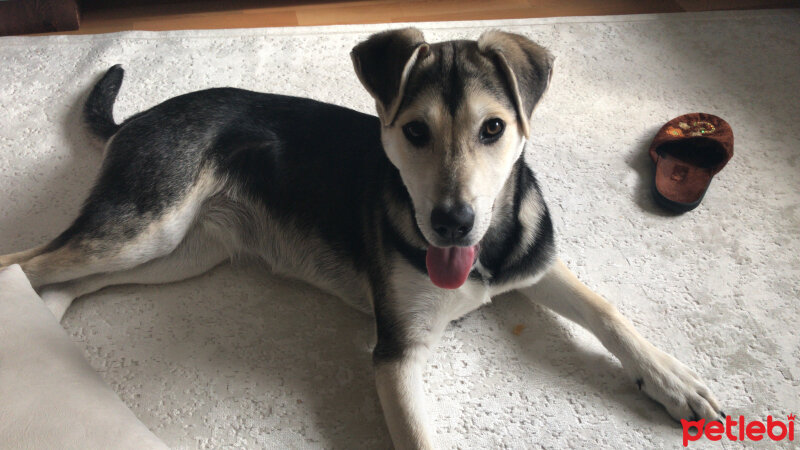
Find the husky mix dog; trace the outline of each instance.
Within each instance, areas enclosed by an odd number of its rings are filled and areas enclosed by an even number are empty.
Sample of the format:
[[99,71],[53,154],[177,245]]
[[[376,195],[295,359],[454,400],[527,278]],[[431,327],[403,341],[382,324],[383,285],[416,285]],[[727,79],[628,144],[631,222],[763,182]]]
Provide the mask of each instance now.
[[[583,285],[555,255],[553,226],[535,178],[522,155],[530,134],[530,119],[551,78],[553,57],[543,48],[520,35],[490,30],[477,39],[428,44],[420,31],[412,28],[377,33],[355,47],[351,55],[358,78],[375,101],[378,117],[311,100],[228,88],[211,89],[178,96],[116,124],[111,113],[124,73],[114,65],[94,87],[84,108],[85,118],[94,133],[107,141],[101,174],[74,223],[51,242],[38,248],[0,257],[0,267],[18,263],[59,320],[73,299],[108,286],[129,283],[165,283],[194,277],[235,256],[248,255],[263,259],[277,272],[313,284],[374,315],[378,340],[373,353],[377,390],[391,437],[396,448],[432,448],[434,442],[424,408],[422,372],[427,358],[448,323],[485,304],[500,293],[515,290],[588,329],[618,358],[631,381],[678,419],[716,419],[723,415],[714,396],[694,372],[644,339],[612,305]],[[560,298],[537,298],[530,287],[539,281],[559,287]]]

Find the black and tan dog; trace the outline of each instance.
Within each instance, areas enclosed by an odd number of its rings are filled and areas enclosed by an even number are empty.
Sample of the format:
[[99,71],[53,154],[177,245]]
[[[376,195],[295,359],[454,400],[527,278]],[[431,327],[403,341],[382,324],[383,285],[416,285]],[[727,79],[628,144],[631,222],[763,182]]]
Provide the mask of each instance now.
[[[447,324],[509,290],[517,290],[590,330],[618,359],[640,389],[664,405],[674,418],[716,418],[721,414],[717,402],[702,381],[688,368],[641,337],[614,307],[582,285],[555,256],[553,226],[537,183],[523,156],[532,114],[550,79],[553,59],[545,49],[519,35],[489,31],[476,40],[428,44],[416,28],[378,33],[354,48],[351,56],[359,79],[375,99],[379,118],[310,100],[226,88],[205,90],[176,97],[116,125],[111,110],[124,75],[119,66],[111,68],[92,91],[84,109],[89,126],[108,143],[100,177],[74,223],[56,239],[40,248],[0,257],[0,267],[18,263],[59,319],[74,298],[110,285],[129,283],[164,283],[196,276],[232,257],[245,254],[264,259],[277,272],[307,281],[375,314],[377,337],[374,358],[378,394],[396,448],[428,448],[434,446],[424,410],[421,371]],[[539,281],[560,285],[564,294],[559,300],[537,299],[528,288]]]

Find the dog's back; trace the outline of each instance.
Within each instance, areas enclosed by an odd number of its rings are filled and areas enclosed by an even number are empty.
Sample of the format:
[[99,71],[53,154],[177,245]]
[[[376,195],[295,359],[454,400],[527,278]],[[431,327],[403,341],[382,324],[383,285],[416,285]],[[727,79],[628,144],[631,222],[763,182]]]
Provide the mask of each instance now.
[[354,302],[359,309],[368,310],[365,273],[371,249],[364,240],[380,226],[381,216],[375,214],[387,200],[407,207],[398,175],[381,150],[378,118],[352,110],[311,100],[228,88],[211,89],[177,96],[117,124],[112,119],[113,104],[122,82],[122,68],[114,65],[94,87],[83,111],[88,126],[98,137],[108,140],[101,173],[75,223],[39,252],[61,255],[53,259],[60,268],[68,261],[70,268],[59,275],[50,264],[28,264],[27,273],[37,286],[66,281],[100,269],[124,270],[152,259],[169,255],[194,233],[217,242],[230,257],[253,256],[264,259],[277,272],[300,278]]

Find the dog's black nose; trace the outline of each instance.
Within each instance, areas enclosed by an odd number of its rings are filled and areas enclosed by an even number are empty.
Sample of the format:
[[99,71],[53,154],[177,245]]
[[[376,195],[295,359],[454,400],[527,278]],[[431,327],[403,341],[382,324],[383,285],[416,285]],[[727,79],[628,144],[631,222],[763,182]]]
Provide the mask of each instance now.
[[458,203],[449,207],[436,206],[431,213],[431,224],[436,233],[444,238],[453,239],[462,238],[470,232],[474,224],[475,214],[473,208],[469,205],[465,203]]

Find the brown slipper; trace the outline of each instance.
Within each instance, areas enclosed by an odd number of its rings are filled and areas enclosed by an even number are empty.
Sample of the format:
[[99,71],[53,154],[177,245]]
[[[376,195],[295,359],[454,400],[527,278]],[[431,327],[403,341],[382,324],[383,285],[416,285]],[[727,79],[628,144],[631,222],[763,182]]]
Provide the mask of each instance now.
[[733,155],[733,133],[728,123],[714,115],[702,113],[690,113],[671,120],[660,129],[649,148],[650,155],[656,165],[655,177],[652,190],[656,202],[662,207],[677,212],[685,212],[696,208],[702,200],[713,178],[727,163]]

